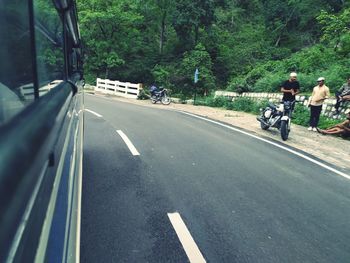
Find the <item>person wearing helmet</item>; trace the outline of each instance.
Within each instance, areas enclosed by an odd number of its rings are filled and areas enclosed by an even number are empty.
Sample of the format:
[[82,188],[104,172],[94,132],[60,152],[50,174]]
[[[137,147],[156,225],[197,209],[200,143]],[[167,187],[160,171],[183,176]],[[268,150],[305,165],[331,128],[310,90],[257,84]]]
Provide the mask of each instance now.
[[[291,102],[295,101],[295,95],[299,93],[300,91],[300,85],[298,81],[297,80],[297,73],[293,72],[290,73],[290,78],[284,82],[281,86],[281,92],[283,92],[283,96],[282,101],[291,101]],[[294,104],[293,102],[292,111],[294,108]]]
[[157,91],[158,93],[158,89],[156,85],[154,83],[150,88],[151,97],[152,95],[153,97],[156,93]]
[[322,111],[322,106],[325,99],[329,98],[330,94],[329,88],[325,85],[324,86],[325,78],[323,77],[319,77],[317,81],[318,85],[313,88],[313,91],[311,96],[309,100],[310,102],[309,104],[311,113],[310,116],[309,125],[310,125],[308,129],[310,131],[317,131],[317,128],[321,111]]

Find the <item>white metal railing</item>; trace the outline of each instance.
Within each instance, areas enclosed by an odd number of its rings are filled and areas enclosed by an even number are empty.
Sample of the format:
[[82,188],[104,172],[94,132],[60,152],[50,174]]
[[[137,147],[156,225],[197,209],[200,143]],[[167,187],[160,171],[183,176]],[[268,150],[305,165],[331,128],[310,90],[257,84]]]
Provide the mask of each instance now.
[[141,88],[142,90],[142,84],[135,84],[127,82],[113,81],[113,80],[97,78],[96,83],[95,91],[101,92],[105,94],[109,94],[129,98],[137,98]]

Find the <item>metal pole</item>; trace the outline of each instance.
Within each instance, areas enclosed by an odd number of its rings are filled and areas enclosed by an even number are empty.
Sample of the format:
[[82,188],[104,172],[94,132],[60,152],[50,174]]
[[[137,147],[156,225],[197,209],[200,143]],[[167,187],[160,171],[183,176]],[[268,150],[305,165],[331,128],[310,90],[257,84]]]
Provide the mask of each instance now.
[[196,93],[197,89],[197,86],[195,82],[194,87],[194,94],[193,105],[195,105],[196,101],[196,95],[197,91]]

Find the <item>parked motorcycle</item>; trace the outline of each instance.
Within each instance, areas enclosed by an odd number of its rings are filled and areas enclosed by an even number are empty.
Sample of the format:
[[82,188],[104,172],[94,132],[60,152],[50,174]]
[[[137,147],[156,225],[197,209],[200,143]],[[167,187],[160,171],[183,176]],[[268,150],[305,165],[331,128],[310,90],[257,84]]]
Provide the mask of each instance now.
[[169,105],[171,103],[171,99],[170,98],[167,94],[167,90],[165,89],[163,89],[159,91],[155,91],[151,93],[151,97],[150,98],[152,103],[154,104],[158,102],[159,100],[162,104],[166,105]]
[[282,140],[287,140],[289,135],[291,123],[291,118],[293,107],[295,101],[283,101],[278,107],[274,104],[270,102],[268,106],[261,110],[261,115],[256,118],[260,123],[261,129],[266,130],[272,127],[279,129],[281,136]]

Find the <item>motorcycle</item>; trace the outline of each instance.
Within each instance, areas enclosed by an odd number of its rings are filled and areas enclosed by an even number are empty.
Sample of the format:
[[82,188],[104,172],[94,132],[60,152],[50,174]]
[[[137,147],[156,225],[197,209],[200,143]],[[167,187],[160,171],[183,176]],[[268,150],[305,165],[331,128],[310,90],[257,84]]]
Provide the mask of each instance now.
[[278,107],[274,104],[270,102],[268,106],[261,110],[261,115],[256,118],[260,123],[261,128],[264,130],[268,130],[271,126],[280,130],[281,137],[283,141],[287,140],[289,135],[291,124],[291,117],[295,101],[283,101]]
[[151,93],[151,97],[150,98],[152,103],[154,104],[158,102],[159,100],[162,104],[166,105],[169,105],[171,103],[171,99],[170,98],[167,94],[167,90],[165,89],[163,89],[159,91],[155,91]]

